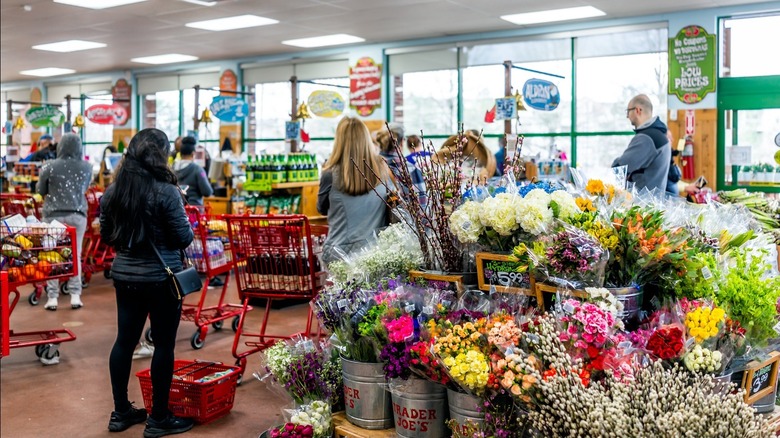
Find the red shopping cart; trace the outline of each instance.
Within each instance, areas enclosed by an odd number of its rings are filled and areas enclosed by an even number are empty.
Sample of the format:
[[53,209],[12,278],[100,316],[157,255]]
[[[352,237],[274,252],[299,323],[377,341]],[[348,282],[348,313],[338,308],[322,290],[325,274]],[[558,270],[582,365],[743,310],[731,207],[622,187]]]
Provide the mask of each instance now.
[[24,193],[0,193],[0,206],[2,206],[2,216],[17,214],[27,217],[32,215],[41,221],[42,216],[42,202],[40,196]]
[[[198,207],[185,206],[195,237],[192,243],[185,252],[188,261],[201,273],[206,277],[197,304],[183,304],[181,316],[181,320],[194,322],[197,328],[191,339],[191,348],[198,349],[203,348],[210,324],[216,330],[221,330],[226,319],[233,318],[232,327],[234,332],[238,329],[239,319],[243,309],[243,305],[226,303],[225,298],[229,283],[230,272],[233,267],[229,245],[226,221],[219,216],[201,213]],[[218,304],[211,306],[205,306],[206,298],[210,280],[221,274],[225,275]],[[153,342],[151,327],[145,331],[146,341]],[[247,312],[253,308],[247,307]]]
[[60,355],[59,343],[76,340],[75,334],[67,329],[55,329],[17,333],[10,329],[9,319],[20,297],[18,287],[25,284],[44,282],[51,279],[65,279],[75,275],[74,260],[76,237],[75,229],[71,227],[53,227],[48,224],[24,225],[5,222],[0,226],[0,238],[2,242],[2,263],[3,267],[2,290],[2,331],[3,357],[13,348],[34,346],[36,355],[50,360]]
[[[82,246],[83,250],[82,255],[82,269],[83,277],[82,286],[86,287],[91,280],[92,275],[96,272],[102,271],[105,278],[110,280],[111,276],[111,267],[115,254],[114,249],[102,242],[100,234],[99,218],[100,206],[100,200],[103,196],[103,192],[101,188],[94,186],[89,188],[85,195],[87,202],[88,209],[87,214],[87,227]],[[67,286],[61,287],[61,291],[67,294]]]
[[[305,215],[267,215],[235,216],[225,216],[230,241],[238,292],[243,304],[233,344],[232,352],[243,373],[246,368],[247,356],[270,346],[279,339],[289,338],[297,334],[274,335],[265,333],[274,299],[313,299],[322,288],[327,274],[320,269],[318,255],[315,250],[321,247],[315,242],[327,233],[327,226],[311,225]],[[249,301],[254,298],[266,299],[265,310],[259,333],[244,332],[244,323]],[[313,313],[309,308],[305,329],[298,334],[312,336]],[[251,338],[243,343],[248,349],[239,352],[242,337]]]

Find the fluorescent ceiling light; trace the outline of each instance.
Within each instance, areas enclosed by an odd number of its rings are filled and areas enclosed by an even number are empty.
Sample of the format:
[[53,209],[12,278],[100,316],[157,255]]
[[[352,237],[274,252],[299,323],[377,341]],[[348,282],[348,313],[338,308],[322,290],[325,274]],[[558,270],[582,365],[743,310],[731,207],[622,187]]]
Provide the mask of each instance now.
[[37,45],[31,47],[34,49],[65,53],[70,52],[106,47],[106,44],[102,43],[80,40],[68,40],[59,42]]
[[57,3],[74,6],[92,9],[103,9],[121,6],[145,1],[147,0],[53,0]]
[[198,58],[194,56],[189,55],[177,54],[162,54],[164,55],[159,55],[143,57],[133,58],[130,61],[138,63],[155,64],[163,64],[174,63],[197,60]]
[[213,0],[214,1],[198,0],[181,0],[184,2],[204,6],[213,6],[217,4],[217,1]]
[[346,34],[333,34],[335,35],[330,35],[315,37],[297,39],[282,41],[282,44],[306,48],[328,46],[363,42],[366,40],[359,37]]
[[583,7],[578,7],[543,11],[508,15],[500,16],[501,19],[520,25],[525,25],[552,22],[572,20],[606,15],[604,12],[591,6],[585,6]]
[[75,70],[63,68],[51,67],[46,68],[42,68],[30,70],[20,71],[21,74],[26,75],[42,77],[46,77],[53,76],[69,74],[75,73]]
[[188,23],[184,25],[188,27],[213,31],[221,31],[245,28],[275,24],[279,22],[273,19],[252,15],[241,15],[239,16],[227,17],[223,18],[203,21]]

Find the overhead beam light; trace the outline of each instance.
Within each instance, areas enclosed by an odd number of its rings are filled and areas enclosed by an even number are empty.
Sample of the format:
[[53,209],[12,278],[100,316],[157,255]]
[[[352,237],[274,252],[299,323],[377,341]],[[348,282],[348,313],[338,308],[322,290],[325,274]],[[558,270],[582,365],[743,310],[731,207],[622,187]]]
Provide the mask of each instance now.
[[186,23],[186,27],[202,29],[212,31],[222,31],[269,25],[279,23],[278,20],[252,15],[242,15],[238,16],[228,17],[217,19]]
[[164,54],[160,55],[132,58],[131,61],[136,63],[157,64],[163,64],[183,62],[197,60],[198,58],[194,56],[189,55],[177,54]]
[[136,3],[147,1],[148,0],[52,0],[56,3],[98,10],[116,7]]
[[99,48],[106,47],[106,44],[102,43],[80,40],[66,40],[68,41],[63,41],[32,46],[33,49],[65,53]]
[[366,40],[359,37],[346,34],[333,34],[335,35],[330,35],[315,37],[297,39],[282,41],[282,44],[299,47],[306,48],[340,45],[354,43],[363,42]]
[[209,6],[207,7],[213,6],[217,4],[217,1],[214,0],[210,1],[204,0],[181,0],[181,1],[193,4],[204,6]]
[[75,70],[64,68],[50,67],[43,68],[28,70],[20,71],[20,74],[32,76],[43,77],[47,77],[60,75],[71,74],[76,72]]
[[502,19],[518,25],[527,25],[552,22],[572,20],[602,16],[606,15],[606,13],[592,6],[586,6],[582,7],[578,7],[517,14],[506,15],[499,17]]

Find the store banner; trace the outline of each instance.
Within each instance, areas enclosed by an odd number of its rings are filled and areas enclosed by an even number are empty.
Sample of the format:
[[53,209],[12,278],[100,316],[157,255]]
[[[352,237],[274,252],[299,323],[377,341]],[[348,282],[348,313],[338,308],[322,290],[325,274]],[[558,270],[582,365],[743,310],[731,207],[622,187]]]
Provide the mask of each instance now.
[[527,80],[523,87],[523,100],[528,107],[542,111],[552,111],[556,109],[560,103],[560,95],[557,87],[554,83],[540,79],[535,78]]
[[354,109],[362,116],[367,116],[372,114],[374,110],[381,107],[381,64],[375,63],[373,59],[369,57],[363,57],[356,62],[355,66],[350,68],[349,76],[350,80],[350,107]]
[[299,121],[285,121],[285,140],[296,140],[300,135],[301,127]]
[[335,118],[343,113],[345,106],[345,100],[338,92],[327,90],[316,90],[308,97],[307,102],[310,112],[318,117],[329,118]]
[[681,29],[668,43],[669,67],[668,94],[676,96],[682,102],[686,104],[695,104],[702,101],[708,93],[715,93],[717,80],[716,55],[717,46],[715,34],[708,34],[703,27],[696,25],[690,25]]
[[221,74],[219,86],[220,90],[220,96],[236,96],[236,92],[238,85],[237,76],[232,70],[228,69]]
[[65,115],[58,108],[51,106],[39,106],[37,107],[33,107],[26,111],[25,118],[32,126],[37,128],[44,127],[59,127],[65,122]]
[[497,98],[495,102],[495,116],[494,120],[508,120],[513,119],[517,117],[517,110],[516,99],[513,97],[506,97],[504,98]]
[[247,116],[249,112],[248,104],[241,98],[229,96],[220,95],[213,98],[212,102],[209,107],[212,113],[221,121],[233,123],[242,121]]
[[117,102],[113,104],[98,104],[88,107],[84,114],[86,118],[96,124],[120,126],[126,124],[129,116],[125,108]]
[[114,100],[114,105],[120,106],[125,110],[126,116],[125,121],[121,124],[124,125],[129,120],[132,114],[132,104],[131,100],[132,96],[132,86],[124,79],[118,79],[112,89],[112,96]]

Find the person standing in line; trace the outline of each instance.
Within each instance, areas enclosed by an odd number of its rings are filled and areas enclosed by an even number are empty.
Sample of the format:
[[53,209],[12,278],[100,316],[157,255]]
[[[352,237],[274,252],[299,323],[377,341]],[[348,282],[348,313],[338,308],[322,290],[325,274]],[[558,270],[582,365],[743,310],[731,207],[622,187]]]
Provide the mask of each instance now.
[[[82,308],[81,258],[82,244],[87,224],[87,204],[85,195],[92,178],[92,165],[84,159],[84,153],[81,141],[78,135],[69,133],[63,136],[59,144],[59,156],[42,167],[36,187],[38,193],[45,197],[43,205],[43,220],[47,222],[54,220],[76,228],[75,252],[72,256],[76,275],[68,279],[67,286],[70,296],[72,310]],[[47,310],[56,311],[58,306],[59,288],[59,281],[55,279],[47,282],[46,290],[48,299],[44,307]]]
[[38,147],[36,151],[27,157],[24,161],[35,162],[51,160],[56,159],[56,152],[57,144],[53,142],[53,138],[51,134],[42,134],[38,142]]
[[[108,427],[109,431],[119,432],[146,420],[144,438],[154,438],[188,431],[194,426],[194,420],[174,416],[168,409],[169,394],[173,375],[175,342],[181,314],[181,302],[174,290],[166,266],[175,273],[183,269],[181,253],[193,240],[193,232],[184,209],[184,199],[177,185],[177,179],[167,163],[170,143],[165,133],[157,129],[149,128],[138,132],[131,141],[116,174],[115,183],[108,188],[101,200],[101,238],[116,249],[116,254],[111,270],[117,298],[117,336],[109,357],[109,368],[114,404]],[[146,410],[134,407],[127,397],[134,349],[141,336],[148,315],[154,335],[155,347],[151,362],[152,410],[148,420]],[[164,263],[156,254],[157,250]]]
[[[389,125],[390,130],[384,129],[376,133],[376,142],[380,151],[379,155],[385,160],[389,168],[392,172],[396,181],[402,181],[402,168],[405,166],[409,174],[411,181],[415,188],[415,192],[421,205],[424,207],[427,205],[427,199],[426,186],[422,172],[419,167],[399,155],[395,148],[396,143],[402,152],[405,139],[403,126],[393,123]],[[405,194],[410,189],[406,187],[402,187]],[[395,139],[395,143],[391,140],[391,135]]]
[[637,190],[644,188],[651,190],[656,189],[663,193],[666,188],[671,157],[671,146],[667,134],[667,127],[657,116],[653,116],[653,108],[650,99],[645,94],[640,94],[631,99],[626,110],[626,116],[634,127],[635,134],[624,153],[612,162],[612,168],[625,165],[628,167],[627,174],[628,181],[634,183]]
[[337,249],[347,253],[362,246],[371,235],[385,224],[387,190],[385,184],[392,185],[389,170],[385,161],[377,153],[368,129],[362,121],[356,117],[346,116],[338,123],[335,137],[333,151],[323,168],[317,202],[317,210],[328,217],[329,232],[323,247],[322,259],[326,264],[338,258]]
[[181,155],[181,159],[175,162],[173,168],[178,180],[179,185],[184,193],[189,205],[198,206],[202,210],[204,197],[210,197],[213,193],[213,189],[203,168],[193,162],[193,155],[196,148],[197,140],[193,137],[187,136],[182,139],[182,145],[180,151]]

